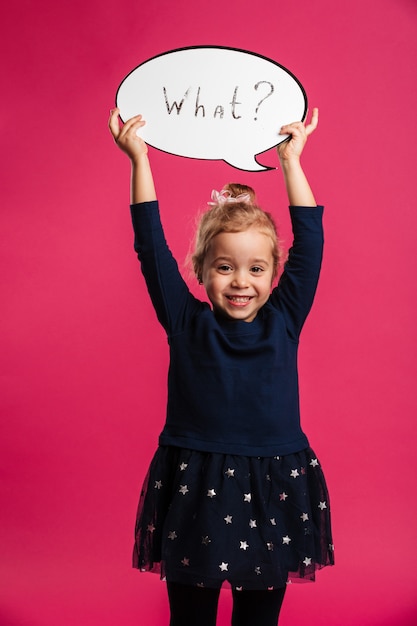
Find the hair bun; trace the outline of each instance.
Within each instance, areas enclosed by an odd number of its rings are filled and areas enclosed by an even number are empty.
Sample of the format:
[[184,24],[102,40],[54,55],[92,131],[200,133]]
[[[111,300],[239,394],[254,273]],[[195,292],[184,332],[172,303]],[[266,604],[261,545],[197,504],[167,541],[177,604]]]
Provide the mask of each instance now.
[[219,206],[230,203],[239,203],[252,204],[252,199],[250,193],[242,193],[234,197],[229,190],[225,189],[219,192],[215,190],[212,190],[211,197],[212,201],[208,202],[209,206]]

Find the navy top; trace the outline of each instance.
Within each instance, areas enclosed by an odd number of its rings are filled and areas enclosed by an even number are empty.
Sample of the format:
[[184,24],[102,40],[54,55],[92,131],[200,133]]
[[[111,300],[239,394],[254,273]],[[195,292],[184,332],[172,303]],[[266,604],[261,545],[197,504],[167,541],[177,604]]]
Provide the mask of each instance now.
[[323,244],[322,216],[323,207],[290,207],[294,239],[283,274],[268,300],[252,322],[238,321],[215,315],[208,303],[200,301],[191,294],[166,243],[160,220],[157,201],[131,205],[136,250],[153,304],[160,322],[166,331],[170,348],[170,363],[168,377],[168,397],[166,421],[158,443],[204,451],[252,456],[274,456],[297,452],[309,446],[300,424],[297,360],[299,335],[314,298],[321,265]]

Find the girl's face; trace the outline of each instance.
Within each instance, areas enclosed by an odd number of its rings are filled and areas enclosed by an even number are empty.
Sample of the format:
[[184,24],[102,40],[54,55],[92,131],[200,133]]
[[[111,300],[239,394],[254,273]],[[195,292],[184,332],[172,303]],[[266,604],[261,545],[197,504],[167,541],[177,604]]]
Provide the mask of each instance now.
[[209,299],[212,304],[214,312],[232,319],[250,322],[255,318],[259,310],[266,302],[270,295],[273,278],[274,263],[272,252],[272,242],[270,236],[253,227],[245,231],[228,233],[224,231],[213,238],[203,265],[202,280]]

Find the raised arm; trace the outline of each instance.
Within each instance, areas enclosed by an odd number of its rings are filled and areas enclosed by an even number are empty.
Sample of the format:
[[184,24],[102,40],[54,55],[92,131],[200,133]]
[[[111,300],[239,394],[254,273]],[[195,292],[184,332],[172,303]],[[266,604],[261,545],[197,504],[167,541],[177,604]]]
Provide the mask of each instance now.
[[310,124],[305,125],[303,122],[296,122],[282,127],[280,133],[292,135],[290,139],[278,145],[277,149],[283,173],[290,205],[295,206],[316,207],[316,202],[313,193],[300,163],[300,158],[304,147],[308,137],[316,128],[318,123],[318,109],[314,107]]
[[121,150],[126,153],[131,162],[131,204],[134,204],[156,200],[156,193],[151,169],[148,157],[148,148],[143,139],[138,136],[137,131],[147,123],[143,120],[141,114],[130,119],[122,126],[119,124],[119,109],[115,108],[110,112],[109,127],[110,131],[116,143]]
[[192,313],[202,305],[190,292],[178,269],[178,266],[166,242],[160,218],[153,178],[148,156],[148,147],[136,132],[146,123],[139,114],[121,125],[119,119],[119,111],[116,107],[110,114],[109,127],[115,141],[119,148],[128,155],[132,165],[131,188],[131,214],[135,237],[135,247],[151,299],[160,322],[168,334],[180,332]]

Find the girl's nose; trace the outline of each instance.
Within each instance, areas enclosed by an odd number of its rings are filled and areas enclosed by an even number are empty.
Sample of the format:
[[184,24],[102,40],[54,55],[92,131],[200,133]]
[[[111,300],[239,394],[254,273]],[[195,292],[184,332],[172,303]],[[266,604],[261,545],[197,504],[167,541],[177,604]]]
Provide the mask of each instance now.
[[232,282],[232,286],[238,288],[245,288],[249,286],[248,279],[246,273],[242,272],[239,272],[234,275]]

